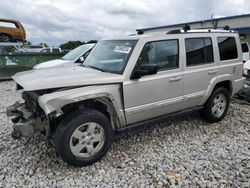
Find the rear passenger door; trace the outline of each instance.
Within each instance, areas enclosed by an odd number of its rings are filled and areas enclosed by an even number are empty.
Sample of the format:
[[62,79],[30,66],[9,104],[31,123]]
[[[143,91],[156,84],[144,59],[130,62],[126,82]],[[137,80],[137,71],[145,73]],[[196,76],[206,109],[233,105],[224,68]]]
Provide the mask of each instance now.
[[216,76],[218,72],[214,58],[214,54],[212,38],[208,37],[192,37],[184,39],[185,46],[185,50],[186,62],[184,69],[184,103],[186,107],[191,107],[199,105],[212,78]]

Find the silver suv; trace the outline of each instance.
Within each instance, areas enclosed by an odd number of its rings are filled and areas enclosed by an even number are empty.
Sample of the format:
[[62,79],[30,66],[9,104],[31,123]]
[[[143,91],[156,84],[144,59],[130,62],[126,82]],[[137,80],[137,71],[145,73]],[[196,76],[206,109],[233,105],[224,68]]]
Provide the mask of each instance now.
[[64,161],[75,166],[85,166],[100,160],[107,152],[111,145],[113,134],[146,124],[151,124],[170,116],[176,115],[189,110],[200,109],[201,117],[212,123],[220,121],[226,114],[228,110],[231,96],[238,92],[243,86],[245,80],[242,76],[243,69],[241,45],[238,34],[234,31],[214,30],[181,30],[158,34],[145,34],[128,36],[99,41],[81,66],[58,69],[54,68],[28,71],[16,74],[12,77],[17,83],[17,89],[23,89],[23,95],[24,103],[16,103],[7,109],[7,116],[16,116],[12,119],[14,130],[12,134],[13,138],[28,137],[32,136],[36,133],[43,133],[54,140],[56,151]]

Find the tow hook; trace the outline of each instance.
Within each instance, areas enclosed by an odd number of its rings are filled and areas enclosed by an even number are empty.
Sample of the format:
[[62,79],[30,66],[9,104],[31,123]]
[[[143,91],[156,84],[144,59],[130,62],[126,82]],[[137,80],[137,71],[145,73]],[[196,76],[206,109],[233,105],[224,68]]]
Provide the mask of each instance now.
[[19,140],[20,139],[22,135],[20,131],[18,130],[14,130],[11,135],[13,139]]

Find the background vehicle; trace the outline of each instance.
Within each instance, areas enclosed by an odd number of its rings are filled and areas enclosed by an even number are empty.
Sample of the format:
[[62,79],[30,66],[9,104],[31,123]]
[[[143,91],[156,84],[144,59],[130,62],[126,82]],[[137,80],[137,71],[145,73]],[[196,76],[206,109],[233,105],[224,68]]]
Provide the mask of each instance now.
[[14,53],[23,52],[27,52],[26,50],[21,47],[21,43],[0,43],[0,54],[7,53]]
[[12,42],[21,41],[25,41],[26,37],[26,33],[24,28],[20,22],[16,20],[6,19],[0,19],[0,42]]
[[43,49],[39,52],[50,53],[58,53],[62,52],[61,48],[57,47],[47,47]]
[[243,60],[244,64],[244,75],[246,78],[246,84],[250,86],[250,59],[249,61],[250,57],[249,44],[247,42],[243,42],[241,43],[242,47]]
[[27,45],[23,47],[27,52],[40,52],[44,49],[46,48],[42,45]]
[[202,117],[210,123],[214,123],[223,119],[227,113],[230,103],[230,97],[242,89],[245,80],[242,76],[243,65],[242,60],[242,52],[238,33],[232,31],[216,30],[177,30],[159,35],[135,35],[105,40],[98,42],[89,55],[82,66],[66,67],[59,69],[55,68],[35,70],[19,73],[13,76],[18,89],[24,89],[23,96],[25,103],[12,105],[7,110],[7,116],[15,116],[13,123],[14,132],[12,136],[17,139],[22,136],[31,137],[37,132],[46,132],[46,135],[53,135],[55,139],[55,147],[57,152],[63,160],[72,165],[79,166],[86,166],[99,160],[106,154],[112,143],[112,135],[117,132],[121,132],[142,125],[154,123],[164,118],[199,108]]
[[246,78],[246,83],[249,87],[250,85],[250,60],[248,60],[248,61],[244,63],[244,75]]
[[249,60],[250,58],[249,44],[246,42],[242,42],[241,45],[242,47],[243,61],[245,61],[245,62]]
[[60,59],[57,59],[45,62],[38,64],[32,68],[35,69],[48,68],[52,67],[65,66],[69,65],[70,66],[74,64],[74,63],[81,64],[85,59],[88,55],[94,46],[96,44],[84,44],[74,49],[65,55]]

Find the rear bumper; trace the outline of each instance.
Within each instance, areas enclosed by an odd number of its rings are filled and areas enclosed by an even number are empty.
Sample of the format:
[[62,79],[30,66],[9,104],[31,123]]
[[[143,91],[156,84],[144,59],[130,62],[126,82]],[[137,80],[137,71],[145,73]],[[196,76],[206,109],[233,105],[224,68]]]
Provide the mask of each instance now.
[[246,81],[246,78],[244,77],[241,78],[236,80],[234,80],[233,85],[233,91],[232,96],[239,92],[241,90],[242,90]]

